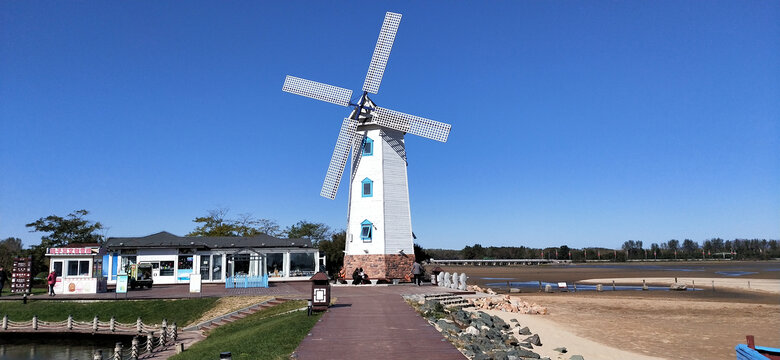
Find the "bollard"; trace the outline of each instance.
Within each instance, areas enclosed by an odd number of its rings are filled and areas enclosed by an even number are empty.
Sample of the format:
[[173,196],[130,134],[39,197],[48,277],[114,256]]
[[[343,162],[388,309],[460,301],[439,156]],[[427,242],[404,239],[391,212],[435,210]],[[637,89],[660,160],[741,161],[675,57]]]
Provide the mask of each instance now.
[[32,326],[33,330],[38,330],[38,319],[37,315],[34,315],[32,319]]
[[648,285],[647,287],[646,282],[643,278],[643,283],[642,290],[645,291],[649,290]]
[[[73,319],[72,314],[69,314],[67,321],[67,326],[68,330],[72,330],[73,328]],[[102,358],[102,353],[101,356]]]
[[139,348],[139,341],[137,336],[134,336],[131,343],[130,358],[132,360],[138,360],[139,351],[138,346]]
[[574,282],[573,287],[574,292],[577,292],[577,284],[575,283]]
[[615,282],[616,281],[612,280],[612,290],[615,291],[616,289]]
[[221,352],[220,355],[219,359],[221,360],[225,360],[225,359],[229,360],[232,359],[232,355],[231,352]]
[[712,280],[712,291],[714,292],[715,291],[714,280]]
[[103,351],[99,349],[97,350],[95,350],[93,354],[93,360],[103,360],[103,355],[102,353]]
[[165,347],[164,330],[163,330],[160,337],[158,337],[158,342],[157,347],[163,348]]
[[177,326],[176,322],[174,322],[172,328],[172,340],[175,342],[177,340],[178,336]]
[[141,333],[143,329],[143,325],[141,317],[138,317],[136,323],[136,329],[138,333]]
[[749,290],[751,286],[750,285],[750,281],[746,282],[748,283],[748,288]]
[[110,320],[110,330],[111,332],[115,332],[115,318],[113,315]]
[[176,346],[176,354],[180,354],[180,353],[184,352],[184,343],[177,343]]
[[8,316],[7,314],[3,316],[2,325],[3,330],[7,330],[8,328]]
[[95,316],[93,320],[93,333],[98,331],[98,322],[99,321],[98,316]]
[[695,280],[692,280],[692,287],[695,292],[696,287],[695,289]]
[[25,293],[23,296],[23,304],[27,304],[27,296],[29,296]]
[[153,352],[154,346],[154,332],[150,332],[147,334],[146,349],[147,353],[151,354]]
[[122,344],[121,342],[117,342],[115,345],[114,351],[113,360],[122,360]]
[[539,286],[539,290],[541,293],[542,289],[542,282],[540,281],[538,281]]
[[597,292],[602,292],[603,290],[602,284],[597,284],[596,288]]

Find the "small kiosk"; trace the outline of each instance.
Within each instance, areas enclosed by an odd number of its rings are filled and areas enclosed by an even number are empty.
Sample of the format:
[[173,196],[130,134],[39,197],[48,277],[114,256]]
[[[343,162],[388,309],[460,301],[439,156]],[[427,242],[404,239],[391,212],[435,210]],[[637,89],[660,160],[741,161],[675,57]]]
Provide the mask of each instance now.
[[50,258],[50,267],[49,272],[54,271],[57,275],[57,281],[54,287],[55,294],[80,294],[106,292],[107,286],[107,280],[103,273],[103,258],[105,251],[97,244],[75,244],[72,246],[57,248],[48,248],[46,256]]

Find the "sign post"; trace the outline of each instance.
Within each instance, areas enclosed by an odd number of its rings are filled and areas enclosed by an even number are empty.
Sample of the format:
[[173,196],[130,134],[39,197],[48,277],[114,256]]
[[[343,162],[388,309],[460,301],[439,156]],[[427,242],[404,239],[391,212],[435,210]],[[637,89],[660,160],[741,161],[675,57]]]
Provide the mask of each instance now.
[[202,278],[202,274],[190,274],[189,277],[189,292],[192,293],[201,293],[202,281],[201,283]]
[[118,275],[117,280],[116,289],[115,294],[123,293],[125,294],[125,298],[127,298],[127,289],[129,277],[128,275]]
[[11,293],[20,293],[29,294],[31,285],[32,259],[31,257],[18,257],[14,259],[12,271]]

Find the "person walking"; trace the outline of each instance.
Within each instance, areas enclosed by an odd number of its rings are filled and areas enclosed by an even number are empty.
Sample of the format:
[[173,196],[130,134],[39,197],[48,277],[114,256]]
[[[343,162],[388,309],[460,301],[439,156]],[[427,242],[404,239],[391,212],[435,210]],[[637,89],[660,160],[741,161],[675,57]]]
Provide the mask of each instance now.
[[2,291],[4,287],[4,285],[7,280],[7,276],[6,274],[3,266],[0,266],[0,296],[2,295]]
[[47,277],[47,281],[49,288],[49,296],[55,296],[54,287],[56,283],[57,275],[55,271],[51,271]]
[[419,286],[421,286],[422,282],[422,267],[419,262],[415,261],[413,265],[412,274],[414,275],[414,279],[415,283]]

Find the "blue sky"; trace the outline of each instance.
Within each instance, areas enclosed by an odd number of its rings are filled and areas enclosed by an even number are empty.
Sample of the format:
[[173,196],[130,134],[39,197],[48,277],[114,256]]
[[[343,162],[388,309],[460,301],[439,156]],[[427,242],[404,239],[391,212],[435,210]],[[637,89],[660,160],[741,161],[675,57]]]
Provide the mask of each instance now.
[[44,216],[84,209],[108,227],[108,236],[140,236],[164,230],[183,235],[194,228],[193,219],[214,208],[229,208],[232,215],[247,213],[287,226],[303,219],[325,223],[335,229],[346,227],[346,180],[334,202],[318,196],[345,108],[281,92],[286,74],[360,90],[385,11],[401,12],[403,17],[379,94],[372,97],[377,105],[453,124],[448,143],[407,136],[408,166],[413,229],[423,247],[458,248],[475,243],[500,246],[620,246],[626,239],[641,240],[647,244],[677,238],[780,238],[780,3],[771,1],[641,1],[363,2],[182,2],[160,1],[108,2],[5,2],[0,5],[0,237],[20,236],[27,245],[39,242],[41,234],[31,233],[23,225]]

